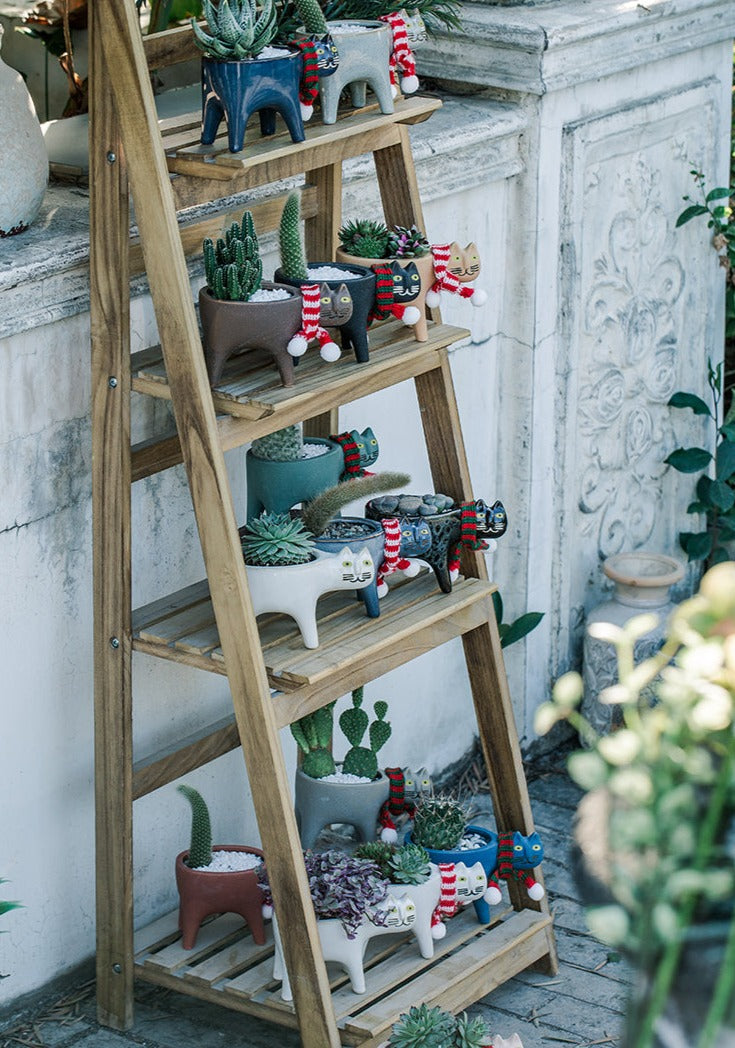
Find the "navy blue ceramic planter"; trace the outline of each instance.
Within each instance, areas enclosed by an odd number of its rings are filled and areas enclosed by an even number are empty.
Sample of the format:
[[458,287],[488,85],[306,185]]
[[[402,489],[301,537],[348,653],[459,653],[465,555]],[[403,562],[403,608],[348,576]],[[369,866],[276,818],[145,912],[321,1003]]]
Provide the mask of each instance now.
[[262,134],[275,133],[275,112],[281,113],[294,143],[304,141],[305,135],[299,100],[299,87],[303,64],[300,52],[292,52],[285,56],[237,61],[226,61],[206,57],[202,59],[202,144],[208,145],[213,143],[224,115],[227,123],[229,148],[232,153],[242,151],[247,123],[253,112],[259,112]]
[[[479,861],[489,879],[498,864],[498,835],[492,831],[475,825],[468,825],[465,829],[466,834],[475,833],[487,841],[487,845],[471,850],[442,850],[426,848],[432,862],[437,864],[462,862],[469,866]],[[479,923],[490,924],[490,905],[482,898],[473,903]],[[410,830],[405,836],[406,843],[412,843]]]
[[[343,263],[325,262],[309,262],[309,268],[316,268],[320,266],[338,267],[359,275],[358,279],[351,279],[344,281],[338,279],[321,281],[336,291],[343,282],[351,294],[353,305],[352,315],[349,320],[340,326],[342,349],[353,348],[356,360],[361,363],[369,363],[369,350],[367,328],[369,315],[373,308],[375,299],[376,275],[371,269],[362,266]],[[299,280],[288,277],[280,267],[273,278],[277,281],[298,287],[319,282],[315,279]]]
[[376,575],[367,587],[357,591],[358,598],[364,601],[367,617],[376,618],[380,615],[379,599],[377,592],[377,570],[384,558],[384,546],[385,538],[382,526],[375,526],[376,522],[354,517],[341,517],[340,520],[350,523],[360,523],[366,525],[371,529],[371,533],[357,538],[326,538],[322,536],[316,536],[315,543],[317,549],[336,554],[347,545],[355,553],[366,547],[369,551],[375,564]]

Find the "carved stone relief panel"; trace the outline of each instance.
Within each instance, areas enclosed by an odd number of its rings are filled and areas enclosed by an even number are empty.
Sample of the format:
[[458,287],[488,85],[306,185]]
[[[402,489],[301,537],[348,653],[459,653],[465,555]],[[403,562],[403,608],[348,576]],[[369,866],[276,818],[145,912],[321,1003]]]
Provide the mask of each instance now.
[[557,493],[560,528],[559,558],[567,563],[556,575],[562,630],[567,629],[573,655],[578,654],[584,610],[598,602],[604,590],[600,562],[614,552],[644,548],[683,556],[676,535],[687,526],[686,507],[692,496],[693,482],[665,466],[664,459],[675,446],[698,444],[706,437],[701,418],[667,407],[668,399],[679,388],[705,394],[707,357],[722,352],[717,336],[718,282],[712,271],[713,254],[705,227],[674,229],[684,194],[692,191],[691,167],[714,170],[717,118],[714,95],[705,84],[566,127],[564,135],[562,194],[561,345],[558,367],[557,431],[567,481]]

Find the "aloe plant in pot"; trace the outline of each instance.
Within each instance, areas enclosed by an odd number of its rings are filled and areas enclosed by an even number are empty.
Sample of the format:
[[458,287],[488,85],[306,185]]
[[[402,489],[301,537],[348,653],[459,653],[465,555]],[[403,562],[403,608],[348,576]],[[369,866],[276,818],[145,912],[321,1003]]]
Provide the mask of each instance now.
[[[352,692],[352,706],[341,713],[338,725],[351,745],[338,769],[330,749],[333,730],[334,702],[293,723],[291,731],[302,753],[302,762],[295,774],[295,811],[302,847],[306,849],[313,847],[320,833],[328,824],[341,823],[353,826],[361,840],[371,840],[374,836],[378,814],[389,793],[389,780],[378,768],[377,754],[391,736],[391,724],[385,719],[388,707],[384,701],[375,701],[373,708],[375,718],[371,723],[368,713],[362,708],[363,688],[359,687]],[[366,731],[368,735],[368,746],[362,744]]]
[[177,788],[189,801],[192,809],[191,840],[189,849],[180,853],[175,860],[175,875],[180,898],[179,919],[183,948],[188,950],[194,947],[201,923],[208,915],[231,912],[241,915],[248,925],[254,940],[259,945],[266,943],[262,913],[263,895],[258,883],[257,873],[263,865],[263,852],[258,848],[234,845],[212,845],[211,823],[208,808],[200,793],[192,787],[182,784]]

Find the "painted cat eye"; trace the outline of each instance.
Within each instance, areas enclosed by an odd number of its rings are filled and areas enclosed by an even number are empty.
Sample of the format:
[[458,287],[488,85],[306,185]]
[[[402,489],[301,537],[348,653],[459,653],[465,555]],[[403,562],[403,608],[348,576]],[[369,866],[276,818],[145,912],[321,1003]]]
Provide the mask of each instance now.
[[345,303],[345,304],[350,302],[351,301],[350,296],[343,296],[340,298],[340,302]]

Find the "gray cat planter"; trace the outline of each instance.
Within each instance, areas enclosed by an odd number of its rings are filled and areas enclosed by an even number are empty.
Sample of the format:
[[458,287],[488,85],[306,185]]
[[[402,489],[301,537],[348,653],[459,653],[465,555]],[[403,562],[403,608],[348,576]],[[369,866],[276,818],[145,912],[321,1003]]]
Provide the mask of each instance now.
[[301,770],[297,768],[295,782],[295,812],[302,848],[306,850],[312,848],[324,826],[336,823],[342,823],[354,826],[361,841],[375,840],[378,813],[389,794],[389,781],[383,772],[379,772],[378,778],[369,783],[350,783],[328,782],[305,775]]
[[[338,49],[340,58],[339,65],[334,74],[319,80],[323,124],[332,124],[336,122],[339,99],[342,89],[349,85],[352,104],[357,108],[365,106],[367,85],[374,91],[382,114],[392,114],[394,110],[389,71],[389,65],[392,43],[392,34],[388,25],[377,21],[329,22],[328,27]],[[344,30],[339,27],[360,25],[365,31]]]
[[261,512],[284,513],[299,503],[311,500],[323,491],[337,484],[344,470],[344,453],[340,444],[327,439],[307,437],[306,443],[324,445],[329,448],[323,455],[289,461],[277,461],[256,457],[249,449],[246,458],[247,492],[247,520],[259,516]]

